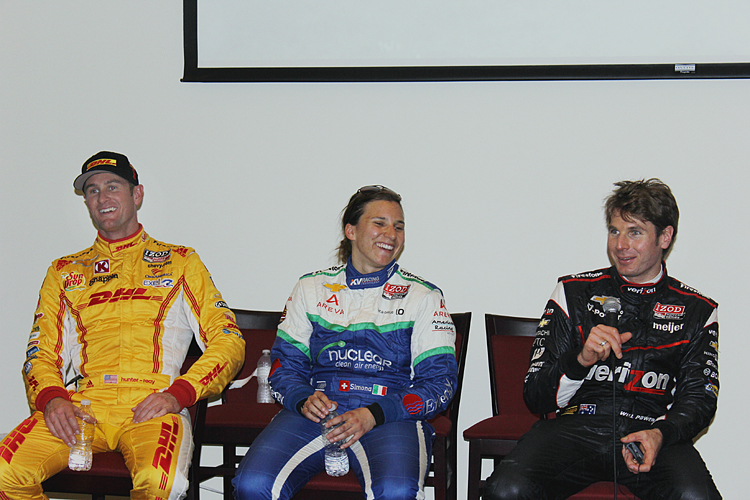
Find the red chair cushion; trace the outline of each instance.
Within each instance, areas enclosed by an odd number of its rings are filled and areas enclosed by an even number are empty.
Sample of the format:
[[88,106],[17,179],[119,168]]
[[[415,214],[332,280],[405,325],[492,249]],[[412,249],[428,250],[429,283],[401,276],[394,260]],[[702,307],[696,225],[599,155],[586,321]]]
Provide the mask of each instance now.
[[428,422],[435,428],[436,436],[445,437],[449,436],[452,427],[452,423],[450,419],[443,415],[439,415]]
[[350,469],[349,473],[340,477],[334,477],[330,476],[324,471],[315,476],[306,484],[305,489],[338,491],[361,492],[362,490],[361,486],[353,471]]
[[130,479],[130,474],[125,465],[122,454],[118,452],[105,452],[93,454],[92,467],[89,471],[73,471],[66,468],[55,476],[69,476],[71,481],[77,476],[96,476],[121,477]]
[[259,428],[265,428],[271,420],[282,408],[281,404],[257,403],[253,400],[252,403],[242,404],[235,403],[231,405],[225,404],[212,406],[207,409],[206,416],[206,427]]
[[508,414],[491,417],[483,420],[464,430],[463,435],[465,440],[482,439],[490,439],[517,440],[530,429],[534,422],[538,420],[533,414],[528,413],[524,414]]
[[[599,482],[591,485],[582,491],[570,497],[569,500],[611,500],[614,496],[614,484],[611,482]],[[633,499],[637,499],[626,486],[618,485],[618,493],[620,496],[629,500]]]

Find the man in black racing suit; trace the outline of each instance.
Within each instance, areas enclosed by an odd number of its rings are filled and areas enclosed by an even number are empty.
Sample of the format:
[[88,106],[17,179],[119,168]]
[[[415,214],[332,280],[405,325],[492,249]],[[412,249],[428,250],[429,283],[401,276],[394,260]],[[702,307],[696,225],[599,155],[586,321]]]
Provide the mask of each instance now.
[[[556,418],[538,421],[490,476],[484,498],[499,499],[564,499],[598,481],[612,481],[616,470],[618,483],[626,485],[641,499],[718,499],[722,498],[692,441],[711,421],[716,410],[718,391],[718,334],[717,303],[668,275],[664,261],[676,234],[679,212],[670,188],[656,179],[620,182],[606,203],[610,268],[560,278],[538,326],[523,394],[531,411],[541,414],[556,412]],[[620,301],[619,315],[607,326],[604,301],[611,297]],[[624,445],[635,442],[644,455],[640,465]]]

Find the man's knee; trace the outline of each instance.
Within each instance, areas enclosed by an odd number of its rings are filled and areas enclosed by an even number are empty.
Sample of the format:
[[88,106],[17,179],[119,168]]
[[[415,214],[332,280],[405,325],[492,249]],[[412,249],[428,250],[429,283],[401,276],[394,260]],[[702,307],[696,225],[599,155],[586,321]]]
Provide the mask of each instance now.
[[0,455],[0,498],[9,500],[42,498],[42,488],[40,484],[32,479],[28,474],[24,474],[21,470],[12,466]]
[[669,496],[669,500],[720,500],[721,496],[713,483],[710,479],[708,483],[702,482],[688,482],[675,485]]
[[16,474],[17,471],[1,456],[0,457],[0,498],[3,498],[2,494],[8,491],[16,489],[21,484]]
[[483,494],[483,498],[489,500],[514,500],[533,499],[538,500],[545,499],[546,495],[541,487],[524,476],[508,471],[501,471],[497,470],[487,481]]
[[171,481],[165,481],[165,476],[163,471],[158,468],[150,467],[145,470],[137,472],[133,479],[134,487],[130,494],[132,499],[142,500],[157,498],[171,499],[182,498],[187,491],[189,486],[189,482],[183,471],[176,471]]

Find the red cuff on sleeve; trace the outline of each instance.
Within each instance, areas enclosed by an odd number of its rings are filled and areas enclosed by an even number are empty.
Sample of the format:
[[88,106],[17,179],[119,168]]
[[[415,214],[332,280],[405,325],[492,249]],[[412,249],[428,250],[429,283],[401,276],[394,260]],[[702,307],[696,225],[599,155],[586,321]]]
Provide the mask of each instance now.
[[61,387],[55,386],[43,388],[37,396],[35,401],[35,405],[36,409],[43,412],[48,402],[52,399],[57,397],[61,397],[66,400],[70,401],[69,394],[67,390]]
[[177,379],[168,389],[164,390],[175,397],[182,408],[185,408],[193,405],[196,401],[196,393],[192,385],[182,379]]

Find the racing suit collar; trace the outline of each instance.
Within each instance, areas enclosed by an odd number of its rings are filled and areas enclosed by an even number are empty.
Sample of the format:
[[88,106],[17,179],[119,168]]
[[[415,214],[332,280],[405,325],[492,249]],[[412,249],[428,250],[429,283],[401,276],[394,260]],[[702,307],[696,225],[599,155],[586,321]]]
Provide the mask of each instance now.
[[635,283],[627,280],[618,273],[616,267],[612,266],[609,272],[619,289],[622,298],[630,302],[638,302],[644,298],[651,297],[660,292],[668,287],[668,277],[666,265],[662,260],[662,271],[657,281],[649,283]]
[[381,270],[377,272],[368,274],[363,274],[356,270],[353,265],[350,257],[347,261],[346,268],[346,284],[351,289],[362,289],[379,287],[384,285],[392,275],[398,269],[398,265],[395,259],[389,264]]
[[95,246],[103,247],[109,254],[113,255],[126,249],[134,247],[147,240],[148,236],[140,223],[138,230],[133,234],[125,238],[114,240],[110,240],[106,238],[99,233],[97,235]]

